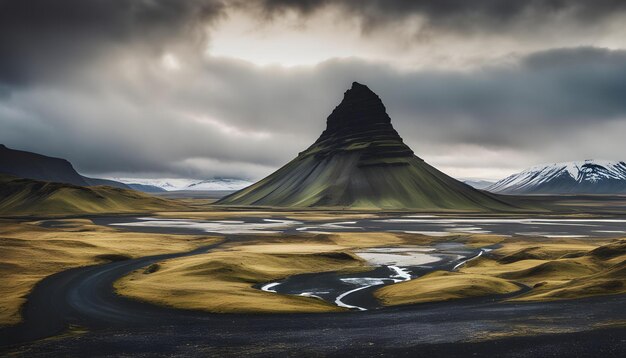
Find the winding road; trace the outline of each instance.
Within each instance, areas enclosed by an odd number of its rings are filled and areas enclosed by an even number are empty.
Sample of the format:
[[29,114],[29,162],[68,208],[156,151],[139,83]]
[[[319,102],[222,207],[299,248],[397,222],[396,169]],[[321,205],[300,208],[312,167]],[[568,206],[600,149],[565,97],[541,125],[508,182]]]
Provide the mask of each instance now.
[[[202,355],[212,354],[285,355],[305,353],[310,355],[375,354],[410,355],[416,351],[464,356],[468,353],[507,356],[546,354],[567,356],[601,353],[605,356],[623,356],[626,351],[626,329],[609,326],[613,322],[626,319],[626,295],[611,296],[559,302],[514,304],[501,302],[495,297],[399,307],[371,311],[321,314],[215,314],[186,310],[178,310],[135,301],[116,295],[112,284],[125,274],[162,260],[207,252],[218,247],[222,242],[184,253],[159,255],[72,269],[52,275],[41,281],[31,293],[23,310],[23,324],[0,329],[1,345],[6,352],[27,356],[44,356],[50,354],[78,356],[94,353],[105,355],[133,354]],[[564,334],[538,335],[481,341],[486,338],[509,334],[517,330],[533,334],[533,328]],[[80,327],[89,330],[86,334],[60,336],[54,339],[39,340],[66,332],[69,327]]]

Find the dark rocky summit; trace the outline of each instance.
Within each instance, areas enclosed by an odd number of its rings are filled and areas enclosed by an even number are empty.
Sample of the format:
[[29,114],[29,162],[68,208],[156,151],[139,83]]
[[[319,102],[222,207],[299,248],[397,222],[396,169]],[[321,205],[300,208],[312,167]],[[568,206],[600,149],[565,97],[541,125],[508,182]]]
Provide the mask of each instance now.
[[[373,165],[408,165],[408,161],[403,161],[399,158],[409,158],[413,157],[413,151],[403,143],[402,139],[394,128],[383,104],[379,97],[366,86],[354,82],[351,89],[345,92],[344,98],[327,119],[327,128],[310,148],[301,154],[314,155],[319,159],[343,152],[358,151],[362,153],[358,165],[362,166]],[[392,158],[399,159],[395,161],[387,160]]]

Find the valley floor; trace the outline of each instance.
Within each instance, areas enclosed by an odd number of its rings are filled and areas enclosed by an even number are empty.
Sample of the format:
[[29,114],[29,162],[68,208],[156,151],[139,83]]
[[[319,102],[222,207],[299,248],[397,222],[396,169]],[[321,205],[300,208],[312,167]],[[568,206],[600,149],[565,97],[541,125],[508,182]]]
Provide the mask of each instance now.
[[[0,224],[0,248],[3,253],[0,280],[1,291],[10,293],[0,301],[1,344],[16,355],[34,356],[52,352],[62,355],[76,355],[98,349],[101,354],[228,354],[269,355],[302,352],[317,356],[350,352],[402,354],[414,349],[460,355],[470,348],[479,354],[548,353],[552,350],[561,355],[597,352],[618,356],[625,352],[626,314],[622,309],[626,295],[626,217],[612,214],[545,216],[494,216],[312,211],[306,212],[213,210],[209,211],[153,213],[150,217],[121,216],[44,219],[4,219]],[[561,343],[549,345],[552,336]],[[579,344],[565,347],[570,340]]]

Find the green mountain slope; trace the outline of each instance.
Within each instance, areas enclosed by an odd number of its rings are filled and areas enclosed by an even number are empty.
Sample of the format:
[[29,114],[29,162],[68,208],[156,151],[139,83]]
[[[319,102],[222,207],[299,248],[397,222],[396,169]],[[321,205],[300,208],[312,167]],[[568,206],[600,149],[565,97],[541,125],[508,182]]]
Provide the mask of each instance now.
[[296,158],[266,178],[217,202],[222,205],[288,207],[332,207],[376,209],[466,210],[471,211],[500,210],[511,210],[516,208],[497,196],[477,190],[442,173],[414,155],[395,130],[379,97],[365,86],[355,82],[345,94],[342,102],[327,119],[327,128],[315,143]]
[[119,213],[144,212],[163,210],[181,209],[181,205],[173,201],[158,198],[132,190],[104,186],[84,187],[61,183],[47,182],[17,178],[6,175],[0,175],[0,215],[13,216],[24,216],[28,215],[45,216],[84,214]]

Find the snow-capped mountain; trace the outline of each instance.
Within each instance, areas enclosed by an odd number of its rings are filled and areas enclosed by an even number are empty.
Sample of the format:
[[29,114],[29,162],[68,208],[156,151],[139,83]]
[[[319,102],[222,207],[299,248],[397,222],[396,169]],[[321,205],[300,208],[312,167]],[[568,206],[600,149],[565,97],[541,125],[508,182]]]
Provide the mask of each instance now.
[[535,166],[501,180],[485,189],[495,193],[510,194],[626,194],[626,162],[610,161],[587,160],[583,161],[557,163]]
[[205,180],[200,180],[173,178],[155,179],[121,178],[114,178],[118,181],[129,184],[139,184],[159,187],[167,191],[189,190],[208,191],[232,191],[241,189],[252,184],[250,181],[241,179],[231,178],[217,178]]

